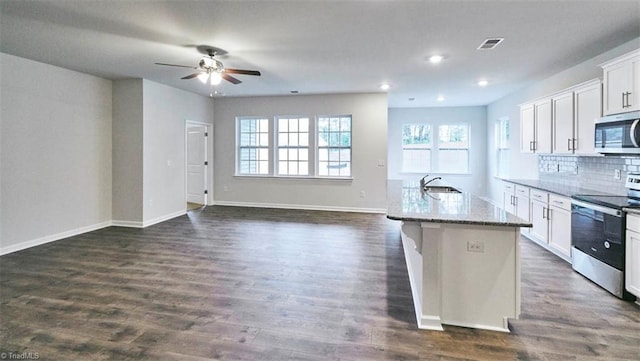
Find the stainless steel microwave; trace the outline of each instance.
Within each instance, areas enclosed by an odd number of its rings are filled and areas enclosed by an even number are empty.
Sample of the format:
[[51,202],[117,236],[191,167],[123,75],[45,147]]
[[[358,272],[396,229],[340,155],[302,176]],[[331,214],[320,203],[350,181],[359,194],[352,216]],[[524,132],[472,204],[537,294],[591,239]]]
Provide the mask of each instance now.
[[603,117],[595,121],[595,147],[597,152],[605,154],[640,154],[640,111],[631,112]]

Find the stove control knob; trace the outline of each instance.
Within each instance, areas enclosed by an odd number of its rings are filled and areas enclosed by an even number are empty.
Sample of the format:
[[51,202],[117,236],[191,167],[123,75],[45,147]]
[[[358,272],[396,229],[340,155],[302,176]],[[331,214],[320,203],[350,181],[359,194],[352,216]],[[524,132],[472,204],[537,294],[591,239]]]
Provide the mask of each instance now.
[[604,244],[605,248],[609,249],[611,245],[610,245],[609,241],[605,241]]

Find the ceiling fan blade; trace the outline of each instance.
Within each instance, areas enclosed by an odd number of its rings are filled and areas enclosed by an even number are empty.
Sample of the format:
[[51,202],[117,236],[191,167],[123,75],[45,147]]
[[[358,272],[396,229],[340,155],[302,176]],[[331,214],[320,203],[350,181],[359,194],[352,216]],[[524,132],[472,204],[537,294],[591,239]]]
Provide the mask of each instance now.
[[226,80],[234,84],[239,84],[243,82],[238,79],[222,72],[221,74],[220,72],[221,77]]
[[232,69],[228,68],[224,68],[224,72],[235,74],[250,75],[259,76],[262,74],[258,71],[254,70]]
[[196,73],[194,73],[187,76],[180,78],[183,79],[191,79],[196,77],[202,73],[200,72]]
[[181,65],[174,64],[160,63],[153,63],[157,65],[169,66],[180,67],[193,69],[197,69],[197,67]]

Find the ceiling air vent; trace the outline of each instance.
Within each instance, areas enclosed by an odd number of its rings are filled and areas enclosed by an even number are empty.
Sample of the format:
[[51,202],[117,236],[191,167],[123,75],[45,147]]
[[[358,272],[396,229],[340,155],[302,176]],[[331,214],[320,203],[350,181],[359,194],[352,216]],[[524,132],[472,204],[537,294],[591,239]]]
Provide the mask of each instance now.
[[481,50],[491,50],[493,49],[500,43],[505,39],[503,38],[489,38],[491,39],[487,39],[476,49]]

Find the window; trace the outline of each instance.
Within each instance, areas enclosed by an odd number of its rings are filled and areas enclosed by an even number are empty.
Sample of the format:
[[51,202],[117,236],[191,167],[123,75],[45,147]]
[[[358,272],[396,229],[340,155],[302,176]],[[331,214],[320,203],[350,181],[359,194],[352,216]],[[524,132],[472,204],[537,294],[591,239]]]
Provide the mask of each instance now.
[[317,169],[318,176],[341,177],[351,177],[351,149],[352,143],[351,120],[351,116],[322,116],[317,118],[317,130],[318,134],[317,141],[318,154]]
[[314,118],[306,116],[277,116],[272,119],[264,117],[236,117],[236,176],[252,175],[281,177],[311,177],[350,178],[352,174],[352,115],[331,115]]
[[299,118],[291,117],[281,117],[277,119],[277,175],[309,175],[309,118],[303,117]]
[[269,121],[265,118],[237,118],[238,140],[238,145],[237,164],[238,174],[247,175],[260,175],[269,174]]
[[464,124],[456,125],[439,125],[438,150],[438,172],[443,173],[468,173],[469,169],[469,132],[468,125]]
[[402,130],[402,171],[408,173],[425,173],[430,172],[460,174],[469,173],[469,124],[404,124]]
[[508,177],[509,173],[508,171],[509,163],[509,131],[509,118],[500,118],[496,123],[496,149],[497,147],[496,175],[499,177]]
[[414,124],[406,124],[403,126],[402,141],[402,168],[403,172],[420,173],[429,172],[431,169],[431,129],[430,125]]

